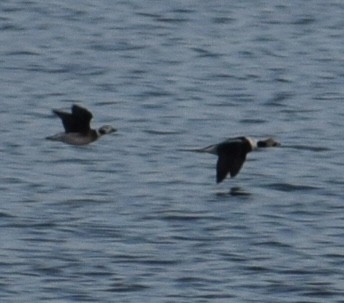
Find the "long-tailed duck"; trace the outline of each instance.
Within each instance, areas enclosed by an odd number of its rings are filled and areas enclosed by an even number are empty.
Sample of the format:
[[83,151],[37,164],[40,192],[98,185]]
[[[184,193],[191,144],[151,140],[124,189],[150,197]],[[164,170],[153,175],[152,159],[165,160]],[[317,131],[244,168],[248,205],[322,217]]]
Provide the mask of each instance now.
[[90,122],[93,116],[91,112],[86,109],[82,107],[77,105],[73,105],[71,109],[71,113],[64,112],[59,110],[52,110],[62,121],[65,131],[64,133],[59,133],[53,136],[50,136],[45,139],[56,141],[60,141],[68,144],[75,145],[85,145],[90,143],[96,140],[103,135],[111,133],[117,131],[111,126],[107,125],[103,126],[96,130],[90,128]]
[[246,159],[246,155],[250,152],[258,148],[273,147],[280,146],[280,143],[275,141],[271,138],[264,140],[257,141],[251,138],[247,137],[235,137],[224,141],[218,144],[211,145],[201,149],[193,150],[197,152],[202,152],[214,154],[218,156],[218,159],[216,169],[216,182],[219,183],[223,181],[229,173],[232,178],[238,174]]

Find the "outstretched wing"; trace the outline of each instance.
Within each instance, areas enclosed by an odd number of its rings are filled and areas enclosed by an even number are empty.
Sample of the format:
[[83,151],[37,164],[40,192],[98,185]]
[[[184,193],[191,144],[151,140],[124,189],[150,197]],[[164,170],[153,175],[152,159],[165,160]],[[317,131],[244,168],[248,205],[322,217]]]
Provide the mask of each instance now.
[[53,110],[54,113],[60,118],[61,118],[62,122],[63,125],[66,133],[73,132],[78,132],[78,125],[76,120],[74,119],[73,118],[72,114],[57,110]]
[[239,172],[243,165],[246,159],[247,151],[240,142],[232,142],[228,143],[224,143],[218,147],[218,154],[217,169],[216,180],[218,184],[223,181],[229,173],[231,177],[235,177]]
[[73,118],[76,122],[78,130],[76,131],[83,133],[87,133],[90,129],[90,122],[92,118],[93,117],[91,112],[90,112],[86,109],[77,105],[73,105],[72,108],[72,114]]
[[217,163],[217,167],[216,182],[219,183],[223,181],[229,173],[231,177],[235,177],[239,172],[242,167],[246,157],[242,158],[243,157],[237,158],[228,158],[223,156],[219,156]]
[[53,110],[54,113],[61,119],[66,133],[75,132],[83,133],[87,133],[90,129],[90,122],[92,118],[92,115],[88,110],[77,105],[73,105],[72,108],[72,113],[68,113],[58,110]]

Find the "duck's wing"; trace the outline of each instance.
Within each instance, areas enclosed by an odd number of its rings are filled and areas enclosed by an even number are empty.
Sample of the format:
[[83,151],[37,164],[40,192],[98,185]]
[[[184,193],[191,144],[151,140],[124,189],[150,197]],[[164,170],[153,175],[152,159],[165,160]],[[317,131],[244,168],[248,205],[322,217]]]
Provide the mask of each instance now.
[[73,105],[72,108],[72,116],[77,126],[77,131],[83,133],[87,133],[89,130],[90,132],[90,122],[93,116],[92,113],[85,108],[81,107],[77,105]]
[[245,162],[247,153],[245,149],[243,149],[242,144],[239,142],[225,143],[220,145],[218,149],[218,158],[216,170],[217,171],[216,176],[216,180],[218,184],[223,181],[229,173],[231,177],[235,177],[239,172],[242,167],[244,162]]
[[67,113],[59,110],[53,110],[54,113],[60,118],[61,118],[62,122],[63,125],[66,133],[74,132],[78,132],[78,124],[76,120],[74,119],[72,114],[71,113]]
[[72,113],[69,113],[58,110],[53,110],[54,113],[61,119],[66,133],[76,132],[81,133],[87,133],[90,129],[90,122],[92,118],[92,115],[88,110],[77,105],[73,105],[72,108]]
[[232,178],[236,176],[239,172],[242,167],[246,157],[244,158],[230,158],[223,156],[219,156],[217,163],[217,167],[216,182],[219,183],[223,181],[229,173]]

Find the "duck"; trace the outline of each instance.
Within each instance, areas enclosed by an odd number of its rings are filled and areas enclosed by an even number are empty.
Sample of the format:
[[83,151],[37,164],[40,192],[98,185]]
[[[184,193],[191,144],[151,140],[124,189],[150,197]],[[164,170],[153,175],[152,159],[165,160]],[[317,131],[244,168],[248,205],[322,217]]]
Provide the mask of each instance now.
[[230,138],[220,143],[207,146],[207,147],[199,149],[193,151],[213,154],[218,156],[216,168],[216,183],[221,183],[227,176],[229,174],[231,178],[234,178],[240,171],[246,159],[247,154],[254,150],[262,148],[272,147],[276,147],[282,145],[272,138],[270,138],[263,140],[258,140],[248,137],[240,136],[242,137],[238,137]]
[[90,128],[90,122],[93,117],[91,112],[85,108],[75,104],[71,108],[71,113],[55,109],[51,110],[62,120],[63,127],[64,125],[65,132],[59,133],[52,136],[46,137],[47,140],[58,141],[68,144],[73,145],[86,145],[95,141],[104,135],[112,133],[116,131],[116,129],[109,125],[105,125],[101,127],[97,130]]

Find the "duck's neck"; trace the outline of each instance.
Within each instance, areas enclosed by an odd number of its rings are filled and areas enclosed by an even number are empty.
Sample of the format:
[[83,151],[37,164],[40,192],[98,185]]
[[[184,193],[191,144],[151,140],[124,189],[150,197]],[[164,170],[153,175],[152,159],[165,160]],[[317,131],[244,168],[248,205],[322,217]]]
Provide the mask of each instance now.
[[102,134],[97,130],[92,129],[90,132],[90,133],[92,137],[93,139],[94,137],[94,140],[98,139]]
[[246,139],[249,143],[251,147],[251,150],[254,150],[258,147],[260,146],[258,145],[260,141],[257,142],[255,139],[248,137],[246,137]]

